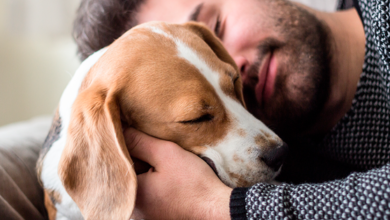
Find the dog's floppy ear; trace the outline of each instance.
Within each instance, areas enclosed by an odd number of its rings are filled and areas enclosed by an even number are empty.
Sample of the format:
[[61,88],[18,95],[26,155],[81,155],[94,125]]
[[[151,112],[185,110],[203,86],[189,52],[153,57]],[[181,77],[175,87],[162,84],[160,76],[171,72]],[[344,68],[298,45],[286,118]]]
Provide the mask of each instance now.
[[[235,62],[224,47],[222,43],[208,27],[198,22],[188,22],[184,24],[186,26],[193,32],[203,39],[214,52],[219,59],[226,63],[230,64],[237,72],[239,76],[240,76],[240,71],[237,66]],[[244,100],[242,91],[242,87],[241,78],[239,77],[236,83],[235,87],[237,96],[245,108],[245,105],[246,107]]]
[[136,192],[136,175],[132,165],[133,163],[126,147],[123,135],[120,116],[120,107],[114,91],[108,90],[102,83],[94,82],[86,89],[80,92],[73,104],[67,137],[67,141],[59,163],[59,175],[68,193],[76,203],[80,209],[85,219],[129,219],[132,213],[135,204]]

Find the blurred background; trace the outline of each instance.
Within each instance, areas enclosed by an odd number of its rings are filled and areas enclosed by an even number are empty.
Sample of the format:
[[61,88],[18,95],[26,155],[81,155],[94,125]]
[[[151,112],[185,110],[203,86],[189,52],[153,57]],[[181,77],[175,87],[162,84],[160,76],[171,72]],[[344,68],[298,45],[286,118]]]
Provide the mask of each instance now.
[[80,0],[0,0],[0,126],[11,122],[23,120],[40,115],[45,115],[53,113],[57,105],[62,92],[73,73],[79,64],[78,58],[76,56],[76,47],[71,37],[72,22]]
[[[58,104],[62,91],[79,65],[79,61],[76,55],[76,46],[72,39],[71,34],[72,25],[80,0],[0,0],[0,126],[17,121],[25,120],[36,116],[52,114]],[[336,7],[336,0],[295,0],[323,11],[334,11]]]

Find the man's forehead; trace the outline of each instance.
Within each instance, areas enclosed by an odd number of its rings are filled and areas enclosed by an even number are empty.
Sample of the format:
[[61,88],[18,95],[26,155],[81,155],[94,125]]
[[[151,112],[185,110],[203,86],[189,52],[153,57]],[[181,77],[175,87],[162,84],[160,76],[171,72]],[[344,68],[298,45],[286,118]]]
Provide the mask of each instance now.
[[204,0],[146,0],[141,6],[137,14],[137,19],[139,23],[143,23],[151,21],[164,21],[174,23],[182,23],[186,22],[190,20],[196,20],[197,16],[198,16],[203,4]]

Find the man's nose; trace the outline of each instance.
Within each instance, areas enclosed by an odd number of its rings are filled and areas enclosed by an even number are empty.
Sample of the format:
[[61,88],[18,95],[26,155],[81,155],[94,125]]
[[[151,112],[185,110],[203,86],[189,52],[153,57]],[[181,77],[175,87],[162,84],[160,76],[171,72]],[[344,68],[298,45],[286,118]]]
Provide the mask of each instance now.
[[237,66],[240,71],[240,73],[242,77],[246,77],[246,73],[249,63],[247,59],[245,57],[241,56],[237,56],[233,58],[235,59],[234,60]]
[[261,160],[268,166],[275,171],[278,171],[281,166],[284,162],[288,154],[288,148],[287,144],[283,143],[284,144],[276,148],[274,148],[266,152],[261,155]]

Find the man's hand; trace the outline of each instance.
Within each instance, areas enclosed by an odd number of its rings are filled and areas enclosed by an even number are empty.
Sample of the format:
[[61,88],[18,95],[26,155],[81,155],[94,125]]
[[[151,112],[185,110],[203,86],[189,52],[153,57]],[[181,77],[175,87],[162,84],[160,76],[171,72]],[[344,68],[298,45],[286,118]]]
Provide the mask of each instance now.
[[229,201],[232,189],[223,184],[218,178],[213,171],[202,159],[171,142],[160,140],[149,136],[134,129],[130,128],[124,131],[126,143],[131,156],[147,162],[153,167],[148,172],[138,175],[138,187],[136,203],[136,208],[132,217],[150,219],[230,219]]

